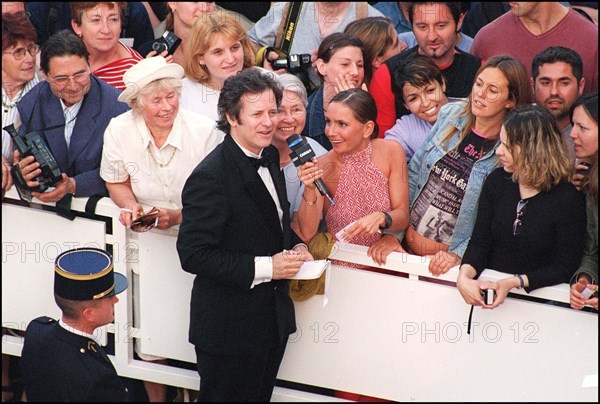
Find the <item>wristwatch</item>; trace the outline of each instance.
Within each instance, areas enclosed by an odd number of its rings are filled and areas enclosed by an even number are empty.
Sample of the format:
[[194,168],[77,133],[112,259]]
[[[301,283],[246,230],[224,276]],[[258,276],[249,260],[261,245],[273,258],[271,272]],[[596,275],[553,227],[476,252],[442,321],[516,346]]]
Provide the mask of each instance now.
[[388,212],[381,212],[384,214],[385,218],[385,222],[383,226],[380,226],[380,230],[384,230],[390,228],[392,224],[392,219]]

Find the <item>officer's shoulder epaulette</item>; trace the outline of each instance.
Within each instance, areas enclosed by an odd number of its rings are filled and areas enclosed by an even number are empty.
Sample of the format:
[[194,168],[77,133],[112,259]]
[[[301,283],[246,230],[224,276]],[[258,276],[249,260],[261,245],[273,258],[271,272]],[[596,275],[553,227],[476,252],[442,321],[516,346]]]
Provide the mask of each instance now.
[[42,317],[35,318],[33,321],[37,323],[44,324],[52,324],[56,322],[56,320],[46,316],[42,316]]

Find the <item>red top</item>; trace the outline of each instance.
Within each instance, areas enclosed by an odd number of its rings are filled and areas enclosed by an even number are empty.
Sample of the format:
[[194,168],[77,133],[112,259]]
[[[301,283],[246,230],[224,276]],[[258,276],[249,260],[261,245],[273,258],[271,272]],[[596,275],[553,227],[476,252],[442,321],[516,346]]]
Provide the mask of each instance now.
[[144,58],[135,50],[119,42],[119,45],[123,46],[130,52],[130,56],[110,63],[100,68],[93,72],[95,76],[101,79],[110,85],[122,91],[126,88],[125,84],[123,81],[123,76],[126,71]]

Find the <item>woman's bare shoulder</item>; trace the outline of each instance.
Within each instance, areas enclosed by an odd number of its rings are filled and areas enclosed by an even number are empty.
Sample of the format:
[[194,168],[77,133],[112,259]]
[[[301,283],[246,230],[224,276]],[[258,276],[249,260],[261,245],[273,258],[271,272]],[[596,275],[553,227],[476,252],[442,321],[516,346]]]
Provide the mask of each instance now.
[[388,158],[392,157],[397,160],[400,155],[405,159],[405,154],[403,149],[399,142],[389,139],[378,139],[380,138],[372,140],[372,145],[373,149],[374,157],[379,156],[384,158]]
[[322,164],[329,163],[333,161],[334,161],[334,152],[331,150],[326,153],[318,157],[317,158],[318,163]]

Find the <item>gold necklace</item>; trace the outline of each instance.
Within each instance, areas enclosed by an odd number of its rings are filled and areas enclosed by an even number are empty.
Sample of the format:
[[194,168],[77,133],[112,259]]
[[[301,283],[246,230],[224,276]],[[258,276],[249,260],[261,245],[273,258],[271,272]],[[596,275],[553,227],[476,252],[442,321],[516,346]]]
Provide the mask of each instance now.
[[281,160],[280,163],[280,167],[283,168],[289,164],[291,163],[291,158],[289,158],[285,160]]
[[14,101],[11,102],[11,101],[8,96],[8,94],[6,94],[7,101],[5,102],[4,97],[5,99],[5,94],[2,94],[2,104],[4,108],[4,112],[7,113],[13,108],[16,107],[16,103],[22,98],[24,91],[25,87],[27,83],[24,83],[17,97],[15,97]]
[[172,161],[174,156],[177,149],[176,147],[172,146],[173,147],[173,151],[169,159],[165,164],[161,163],[158,162],[154,156],[153,152],[152,151],[152,145],[150,145],[148,146],[150,154],[150,155],[153,161],[161,168],[167,167],[171,162]]

